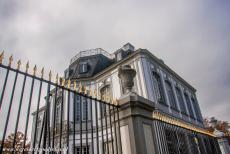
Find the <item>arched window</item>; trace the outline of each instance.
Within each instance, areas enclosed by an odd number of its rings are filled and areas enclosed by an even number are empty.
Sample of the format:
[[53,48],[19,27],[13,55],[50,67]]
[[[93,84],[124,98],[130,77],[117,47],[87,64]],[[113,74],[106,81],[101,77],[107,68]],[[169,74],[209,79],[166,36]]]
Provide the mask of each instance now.
[[167,79],[165,83],[166,83],[166,89],[169,100],[169,104],[170,103],[172,108],[177,110],[177,107],[175,97],[173,92],[173,88],[171,84]]
[[163,88],[160,77],[156,72],[153,72],[153,82],[154,90],[156,98],[159,103],[166,104],[164,97]]

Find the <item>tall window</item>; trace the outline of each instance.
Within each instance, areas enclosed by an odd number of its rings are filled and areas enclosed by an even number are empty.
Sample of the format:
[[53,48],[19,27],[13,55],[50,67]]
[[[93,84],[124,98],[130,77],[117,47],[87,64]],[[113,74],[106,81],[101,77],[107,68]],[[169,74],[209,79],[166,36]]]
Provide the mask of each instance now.
[[159,103],[166,104],[164,97],[163,88],[160,77],[156,72],[153,72],[153,84],[156,98]]
[[170,82],[168,81],[164,82],[166,83],[166,89],[169,100],[170,103],[172,108],[177,109],[175,97],[174,95],[172,86]]
[[186,108],[184,103],[183,98],[181,91],[177,86],[176,89],[176,93],[178,101],[180,106],[181,112],[186,114]]
[[200,114],[198,105],[197,101],[193,98],[191,98],[193,106],[194,106],[194,109],[196,114],[197,120],[202,121],[202,119],[201,114]]
[[[110,96],[110,85],[108,84],[106,85],[100,89],[101,96],[102,100],[107,102],[110,103],[111,101],[109,97],[107,96]],[[109,110],[109,106],[107,105],[106,107],[106,104],[102,104],[102,114],[103,116],[107,114],[108,114]]]
[[56,121],[56,127],[58,127],[61,122],[61,105],[62,99],[60,96],[57,100],[56,105],[56,117],[55,115]]
[[88,109],[89,105],[86,97],[85,97],[78,95],[76,96],[75,97],[75,115],[76,121],[80,121],[80,118],[83,122],[84,121],[88,119],[89,121],[89,116],[87,116],[88,112]]
[[195,119],[194,114],[192,108],[192,107],[188,94],[184,93],[185,98],[186,102],[188,108],[189,114],[193,119]]

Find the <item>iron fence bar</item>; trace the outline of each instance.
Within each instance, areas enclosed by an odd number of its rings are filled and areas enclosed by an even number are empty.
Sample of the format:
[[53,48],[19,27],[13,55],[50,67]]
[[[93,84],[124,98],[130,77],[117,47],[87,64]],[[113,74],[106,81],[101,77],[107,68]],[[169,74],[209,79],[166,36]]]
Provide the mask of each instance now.
[[30,91],[29,102],[28,101],[27,115],[25,127],[24,134],[25,136],[24,137],[23,150],[23,154],[25,153],[25,149],[26,139],[28,128],[29,117],[31,106],[32,99],[34,87],[34,83],[35,79],[33,75],[32,80]]
[[[54,103],[53,107],[54,105],[53,110],[54,110],[53,117],[53,127],[52,142],[52,148],[56,148],[54,146],[55,139],[55,137],[56,131],[55,133],[56,125],[56,113],[57,99],[57,92],[58,90],[56,85],[55,88],[55,92]],[[51,152],[54,153],[54,152],[55,151]]]
[[25,85],[27,77],[28,76],[24,76],[23,81],[22,89],[20,97],[19,107],[17,113],[17,117],[16,124],[14,132],[15,136],[14,134],[13,144],[13,148],[15,148],[16,139],[16,135],[18,128],[18,124],[21,111],[22,102],[24,94]]
[[63,122],[62,124],[63,118],[63,108],[64,94],[64,89],[62,89],[62,93],[61,96],[62,94],[61,99],[62,99],[61,102],[61,113],[60,117],[61,115],[60,128],[60,132],[59,135],[60,133],[59,144],[59,149],[61,154],[62,150],[61,152],[62,144],[62,126]]
[[2,142],[0,152],[1,154],[3,149],[4,143],[4,142],[6,134],[7,129],[10,116],[10,113],[13,101],[14,94],[16,85],[17,78],[18,76],[18,72],[16,72],[14,81],[13,88],[11,94],[11,96],[8,110],[7,114],[6,121],[3,134],[2,138]]
[[82,98],[81,96],[79,97],[79,101],[80,105],[79,103],[80,111],[80,154],[82,154],[82,101],[83,103]]
[[85,134],[86,138],[86,153],[88,154],[89,150],[88,152],[88,99],[86,98],[85,97],[86,101],[86,122],[85,129],[86,127],[85,131],[86,129],[86,136]]
[[46,101],[47,111],[46,109],[47,115],[47,123],[48,127],[47,125],[48,133],[48,146],[49,148],[51,144],[50,141],[50,94],[51,96],[50,91],[50,85],[48,82],[47,92]]
[[[44,82],[45,83],[50,83],[50,85],[55,86],[64,90],[71,90],[69,91],[79,94],[77,95],[85,96],[87,98],[91,98],[90,96],[86,95],[85,95],[82,93],[77,92],[71,89],[69,89],[61,85],[59,85],[56,83],[50,81],[43,78],[38,77],[27,73],[21,71],[7,66],[0,64],[0,67],[7,69],[11,70],[9,71],[18,72],[20,74],[27,75],[29,77],[37,79],[35,80],[40,80]],[[102,100],[98,100],[97,98],[93,98],[96,99],[98,101],[102,102],[100,103],[110,104],[112,106],[119,107],[119,106],[112,104],[106,102]]]
[[117,106],[116,110],[117,108],[117,115],[118,125],[118,129],[119,139],[120,145],[119,148],[120,146],[120,151],[122,154],[122,146],[121,139],[120,126],[119,112],[119,108]]
[[93,115],[92,106],[93,108],[92,103],[92,99],[90,99],[90,107],[91,113],[90,111],[91,117],[91,143],[92,141],[91,145],[92,143],[92,149],[91,147],[92,151],[92,154],[94,154],[94,141],[93,128]]
[[[46,142],[47,138],[48,138],[48,149],[50,146],[50,133],[49,129],[50,131],[49,125],[49,121],[50,121],[49,117],[50,107],[49,109],[50,105],[49,101],[50,93],[50,85],[49,83],[47,88],[46,103],[46,107],[45,112],[44,110],[46,116],[45,117],[45,123],[44,136],[43,141],[44,139],[43,143],[43,154],[47,153],[46,152],[44,149],[46,149],[47,145]],[[47,136],[47,132],[48,133],[48,137]],[[50,151],[49,152],[50,154]]]
[[[36,111],[35,124],[35,129],[34,133],[33,137],[34,135],[33,144],[33,148],[35,148],[35,143],[37,132],[37,122],[39,110],[40,102],[42,87],[42,81],[40,81],[39,88],[38,98]],[[34,154],[34,151],[32,151],[32,154]]]
[[102,104],[105,106],[105,118],[106,132],[106,140],[107,144],[106,142],[107,149],[107,153],[109,154],[109,147],[108,143],[109,145],[108,134],[108,128],[107,115],[107,105],[106,104]]
[[76,104],[76,95],[77,94],[73,93],[74,95],[73,108],[73,115],[74,113],[73,118],[73,131],[74,129],[73,138],[73,153],[75,154],[75,128],[76,116],[76,112],[75,114],[76,110],[75,112],[76,106],[75,102]]
[[109,104],[109,113],[110,127],[111,140],[112,144],[111,142],[112,146],[112,153],[114,154],[114,144],[113,135],[112,126],[112,122],[111,115],[112,117],[111,112],[111,108]]
[[68,102],[67,106],[68,104],[67,109],[67,154],[69,153],[69,117],[70,103],[70,92],[68,89]]
[[[3,87],[3,88],[0,101],[0,111],[1,109],[2,104],[5,91],[7,82],[8,81],[9,71],[11,69],[7,69],[7,70],[4,82]],[[1,63],[0,65],[1,67]],[[9,67],[8,66],[8,68],[9,68]]]
[[[42,120],[42,124],[41,131],[39,139],[38,148],[40,148],[41,144],[42,136],[43,134],[45,121],[46,113],[44,111],[43,119]],[[44,136],[43,135],[43,137],[44,137]]]
[[101,134],[102,138],[102,153],[104,154],[104,139],[103,126],[103,112],[102,103],[99,103],[100,107],[100,111],[101,115],[100,113],[101,119],[101,133],[102,135]]
[[116,153],[118,154],[118,144],[117,141],[118,143],[117,138],[117,133],[116,124],[116,120],[115,113],[116,115],[115,108],[116,107],[112,106],[113,110],[113,116],[114,124],[114,128],[115,142],[116,147],[115,150],[116,148]]
[[97,101],[96,100],[94,101],[95,105],[94,103],[95,107],[95,114],[96,122],[95,120],[96,124],[96,137],[97,143],[96,141],[97,149],[97,154],[99,154],[99,141],[98,128],[98,112],[97,105]]

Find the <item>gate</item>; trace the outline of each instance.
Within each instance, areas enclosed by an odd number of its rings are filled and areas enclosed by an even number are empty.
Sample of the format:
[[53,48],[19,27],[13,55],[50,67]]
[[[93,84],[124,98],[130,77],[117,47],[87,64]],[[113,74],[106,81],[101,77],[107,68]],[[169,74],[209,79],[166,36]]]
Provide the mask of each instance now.
[[3,52],[0,56],[0,153],[43,153],[47,152],[52,153],[74,153],[78,154],[121,153],[120,129],[118,106],[111,103],[108,103],[98,98],[97,91],[89,87],[93,85],[84,85],[75,80],[74,82],[69,79],[60,78],[56,75],[56,81],[52,83],[52,78],[53,76],[51,72],[45,76],[44,69],[43,67],[39,73],[35,64],[31,72],[31,70],[28,62],[26,65],[25,70],[21,70],[21,60],[18,61],[16,68],[12,67],[13,59],[12,55],[8,60],[8,64],[3,64],[4,54]]

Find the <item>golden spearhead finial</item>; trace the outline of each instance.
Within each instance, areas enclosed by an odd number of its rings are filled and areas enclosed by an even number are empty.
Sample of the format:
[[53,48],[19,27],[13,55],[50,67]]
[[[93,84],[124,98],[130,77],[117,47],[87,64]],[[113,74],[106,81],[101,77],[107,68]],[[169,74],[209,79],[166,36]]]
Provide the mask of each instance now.
[[0,64],[2,64],[4,57],[4,50],[0,55]]
[[20,59],[17,63],[17,70],[19,70],[20,69],[21,61]]
[[77,85],[76,81],[74,81],[74,91],[76,91]]
[[61,85],[64,86],[65,86],[65,78],[62,78],[62,82]]
[[52,73],[50,69],[49,74],[49,81],[51,81],[52,77]]
[[89,96],[92,97],[92,88],[90,86],[89,92]]
[[57,72],[56,77],[56,84],[58,84],[58,78],[59,80],[58,74]]
[[98,90],[94,89],[94,96],[96,99],[97,95],[97,91]]
[[84,90],[84,94],[87,95],[87,88],[85,86]]
[[29,60],[26,65],[26,71],[24,72],[28,73],[29,65]]
[[70,89],[71,82],[69,78],[68,80],[68,87],[66,88]]
[[33,74],[35,77],[36,74],[37,68],[36,64],[33,69]]
[[8,65],[10,68],[13,60],[13,56],[12,54],[9,58],[9,63]]
[[80,81],[79,86],[79,93],[83,92],[82,91],[82,85]]
[[41,71],[41,78],[43,78],[44,74],[44,66]]

